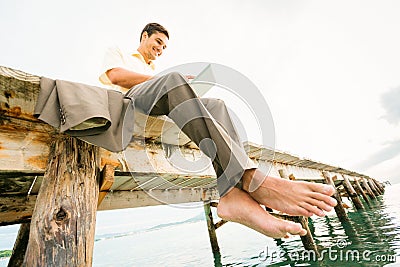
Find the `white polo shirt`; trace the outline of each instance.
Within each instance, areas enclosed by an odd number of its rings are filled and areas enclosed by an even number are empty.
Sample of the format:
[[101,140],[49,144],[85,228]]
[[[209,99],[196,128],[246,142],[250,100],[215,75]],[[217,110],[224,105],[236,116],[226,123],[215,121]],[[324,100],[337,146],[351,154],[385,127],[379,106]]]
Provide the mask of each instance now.
[[112,84],[106,73],[108,70],[119,67],[135,72],[147,75],[154,76],[155,74],[155,66],[153,62],[149,64],[146,63],[142,55],[137,51],[131,53],[127,53],[123,52],[117,47],[112,47],[107,49],[104,59],[102,70],[102,73],[99,77],[100,82],[105,85],[107,85],[114,89],[121,91],[125,91],[130,88],[125,88],[125,90],[121,90],[121,87],[116,85]]

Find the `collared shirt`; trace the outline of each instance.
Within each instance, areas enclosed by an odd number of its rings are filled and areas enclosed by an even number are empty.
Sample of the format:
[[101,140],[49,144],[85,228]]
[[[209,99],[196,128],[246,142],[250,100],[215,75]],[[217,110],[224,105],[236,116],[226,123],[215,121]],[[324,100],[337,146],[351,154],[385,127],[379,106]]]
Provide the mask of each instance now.
[[135,72],[147,75],[155,76],[155,66],[153,62],[149,64],[146,63],[143,56],[137,51],[131,54],[122,52],[118,47],[112,47],[107,50],[105,55],[103,64],[102,73],[99,77],[100,82],[105,85],[107,85],[114,89],[121,91],[121,89],[119,86],[112,84],[106,73],[108,70],[119,67]]

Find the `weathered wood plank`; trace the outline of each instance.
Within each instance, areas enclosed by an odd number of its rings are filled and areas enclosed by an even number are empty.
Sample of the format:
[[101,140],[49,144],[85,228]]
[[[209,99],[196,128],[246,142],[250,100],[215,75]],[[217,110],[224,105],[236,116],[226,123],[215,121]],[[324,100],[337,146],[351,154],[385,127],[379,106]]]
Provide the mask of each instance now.
[[[203,189],[192,189],[186,188],[179,190],[151,190],[151,193],[140,190],[130,191],[118,191],[108,192],[103,199],[102,203],[98,206],[98,210],[108,210],[158,205],[169,204],[174,204],[194,202],[199,202],[205,199],[218,200],[219,196],[216,188],[206,189],[203,194]],[[26,222],[30,222],[37,197],[35,194],[28,197],[15,195],[17,196],[0,196],[0,226],[22,223]]]
[[12,177],[11,175],[9,176],[4,175],[3,178],[0,174],[0,195],[14,195],[16,194],[27,195],[30,188],[35,178],[34,176],[28,176],[20,175],[16,174],[19,176]]
[[216,188],[206,190],[200,189],[190,189],[186,188],[179,190],[152,190],[147,192],[142,190],[128,191],[116,191],[108,193],[98,208],[98,210],[109,210],[127,208],[132,208],[148,206],[168,204],[174,204],[194,202],[198,202],[209,199],[214,200],[220,199]]
[[31,218],[37,197],[35,196],[29,196],[14,195],[10,196],[0,196],[0,226],[21,223],[29,222]]

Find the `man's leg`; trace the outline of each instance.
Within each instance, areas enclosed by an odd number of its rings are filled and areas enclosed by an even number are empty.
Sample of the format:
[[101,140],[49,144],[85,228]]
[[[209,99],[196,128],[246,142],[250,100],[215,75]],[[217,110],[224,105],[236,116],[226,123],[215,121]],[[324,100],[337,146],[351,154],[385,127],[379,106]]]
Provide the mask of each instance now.
[[[243,175],[243,181],[248,184],[253,178],[263,185],[250,193],[257,202],[278,210],[294,215],[309,216],[313,214],[321,215],[319,209],[328,211],[335,205],[334,200],[328,196],[333,194],[334,188],[321,185],[316,185],[309,183],[298,183],[276,178],[267,177],[259,171],[249,166],[249,159],[244,151],[215,120],[197,97],[182,75],[176,73],[172,73],[133,88],[126,94],[133,96],[137,105],[148,114],[157,115],[167,114],[202,150],[206,154],[214,158],[214,166],[218,166],[217,171],[222,169],[223,173],[219,176],[218,187],[221,197],[232,191],[237,192],[233,188]],[[201,142],[205,139],[215,141],[202,146]],[[250,191],[247,186],[244,190]]]
[[258,167],[248,157],[244,150],[242,145],[234,131],[229,133],[225,130],[232,130],[233,125],[230,120],[229,116],[220,122],[218,122],[206,107],[206,104],[215,115],[216,111],[221,111],[227,108],[218,100],[204,100],[205,104],[196,95],[184,77],[176,73],[172,73],[147,82],[133,88],[126,94],[134,99],[136,106],[149,115],[168,115],[188,137],[198,145],[201,150],[213,160],[213,164],[217,174],[217,179],[218,189],[221,196],[225,195],[230,189],[234,187],[241,178],[245,170]]
[[[330,186],[326,188],[327,194],[320,195],[315,198],[311,198],[304,196],[300,203],[298,196],[304,194],[310,194],[310,191],[314,192],[318,192],[324,188],[319,184],[315,184],[300,182],[290,182],[280,178],[268,177],[258,170],[253,169],[246,170],[243,176],[244,188],[255,200],[264,205],[269,206],[289,214],[297,215],[299,214],[311,216],[313,214],[323,216],[323,210],[330,211],[336,203],[334,199],[329,197],[329,193],[333,192]],[[242,144],[238,135],[235,127],[229,116],[227,108],[222,100],[210,98],[200,99],[207,109],[216,120],[229,134],[234,141],[240,145]],[[260,185],[261,189],[257,191],[258,186],[250,191],[250,183],[252,180],[254,184]],[[317,201],[318,198],[322,209],[316,207]],[[287,190],[282,190],[282,188],[287,188]],[[287,194],[290,189],[291,194]],[[263,190],[264,187],[269,190]],[[331,204],[326,204],[326,202]]]

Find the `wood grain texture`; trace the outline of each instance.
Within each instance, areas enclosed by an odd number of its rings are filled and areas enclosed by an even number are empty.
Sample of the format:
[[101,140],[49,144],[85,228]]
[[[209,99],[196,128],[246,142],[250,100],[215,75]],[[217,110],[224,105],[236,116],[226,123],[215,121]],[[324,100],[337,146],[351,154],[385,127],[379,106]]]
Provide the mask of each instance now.
[[99,172],[99,157],[98,148],[71,137],[65,136],[59,136],[53,142],[50,153],[50,158],[37,199],[31,222],[30,236],[24,263],[27,266],[91,266],[93,250],[98,195],[99,189],[97,177]]

